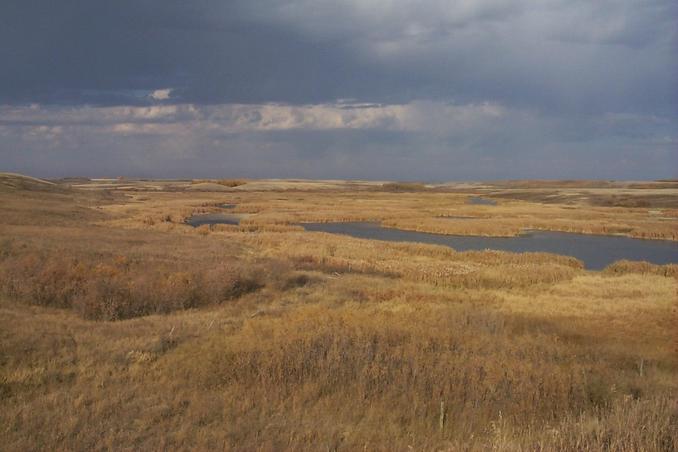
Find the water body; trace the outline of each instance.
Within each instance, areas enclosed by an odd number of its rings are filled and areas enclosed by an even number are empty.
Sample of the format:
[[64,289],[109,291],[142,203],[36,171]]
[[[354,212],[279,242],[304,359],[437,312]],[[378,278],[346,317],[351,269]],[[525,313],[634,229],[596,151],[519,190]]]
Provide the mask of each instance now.
[[494,200],[480,197],[470,197],[468,201],[469,204],[478,205],[485,205],[496,206],[497,204],[498,203]]
[[471,236],[457,236],[408,231],[382,227],[377,223],[352,222],[348,223],[308,223],[301,225],[307,230],[349,235],[359,238],[401,242],[414,242],[445,245],[458,251],[491,249],[515,252],[546,252],[571,256],[581,260],[587,269],[600,270],[618,260],[624,259],[636,261],[646,261],[656,264],[678,263],[678,242],[658,240],[646,240],[623,237],[540,231],[529,232],[519,236],[506,238]]
[[206,225],[218,224],[237,225],[240,223],[240,217],[235,215],[224,214],[218,213],[212,213],[208,214],[193,215],[184,221],[189,225],[195,227]]

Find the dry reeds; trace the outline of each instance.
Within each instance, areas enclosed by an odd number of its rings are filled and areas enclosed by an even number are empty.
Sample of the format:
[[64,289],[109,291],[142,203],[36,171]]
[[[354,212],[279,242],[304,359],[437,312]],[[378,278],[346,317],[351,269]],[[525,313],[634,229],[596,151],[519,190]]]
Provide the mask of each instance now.
[[[675,226],[676,211],[542,205],[511,201],[495,206],[466,205],[468,193],[416,192],[389,193],[380,190],[355,192],[145,192],[143,197],[45,194],[32,197],[0,195],[6,213],[0,221],[0,440],[3,450],[66,449],[220,450],[634,450],[663,451],[676,449],[678,380],[675,267],[620,261],[600,273],[587,272],[576,259],[544,253],[458,252],[444,246],[382,242],[304,231],[295,224],[305,221],[381,220],[389,224],[447,228],[441,216],[473,216],[488,219],[455,221],[469,233],[497,234],[527,225],[549,228],[569,227],[628,234],[661,231],[657,225]],[[237,212],[250,214],[241,224],[194,228],[180,224],[188,214],[219,209],[225,203],[237,203]]]
[[38,305],[73,309],[85,318],[96,320],[118,320],[157,313],[164,313],[220,303],[257,290],[268,284],[278,287],[297,277],[283,264],[265,263],[223,262],[213,267],[199,266],[187,271],[171,265],[148,264],[142,260],[133,260],[121,255],[109,261],[82,260],[63,253],[51,255],[28,252],[0,259],[0,291],[15,299]]
[[652,274],[670,277],[678,277],[678,264],[657,265],[646,262],[629,261],[627,260],[621,260],[610,265],[604,269],[603,273],[608,274],[622,274],[631,273]]
[[192,180],[191,183],[194,184],[208,183],[212,183],[229,187],[235,187],[244,185],[249,181],[242,179],[201,179],[199,180]]

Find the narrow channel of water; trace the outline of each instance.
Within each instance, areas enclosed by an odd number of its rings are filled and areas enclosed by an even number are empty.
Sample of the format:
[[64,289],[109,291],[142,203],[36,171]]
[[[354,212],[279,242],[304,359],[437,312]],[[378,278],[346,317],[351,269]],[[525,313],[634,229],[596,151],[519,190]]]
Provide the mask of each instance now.
[[185,220],[185,223],[189,225],[194,227],[198,227],[204,225],[221,224],[234,225],[238,225],[240,222],[240,217],[235,215],[224,214],[218,213],[212,213],[210,214],[206,214],[194,215]]
[[600,270],[615,261],[623,259],[650,262],[656,264],[678,263],[678,242],[659,240],[647,240],[624,237],[540,231],[531,232],[515,237],[506,238],[471,236],[457,236],[408,231],[382,227],[377,223],[351,222],[349,223],[306,223],[301,225],[307,230],[349,235],[358,238],[405,242],[415,242],[446,245],[458,251],[491,249],[515,252],[546,252],[571,256],[581,260],[587,269]]
[[494,206],[498,204],[495,200],[479,197],[471,197],[468,199],[468,203],[474,205],[485,205]]

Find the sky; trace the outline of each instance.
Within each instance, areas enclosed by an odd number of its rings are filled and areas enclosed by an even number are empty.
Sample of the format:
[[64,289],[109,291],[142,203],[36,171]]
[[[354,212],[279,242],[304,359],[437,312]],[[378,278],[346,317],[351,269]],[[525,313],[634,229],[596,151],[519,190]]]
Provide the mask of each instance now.
[[331,178],[434,181],[514,179],[654,179],[678,177],[678,3],[674,0],[168,0],[3,0],[0,4],[0,169],[43,177],[68,176],[186,178],[239,177],[266,178]]

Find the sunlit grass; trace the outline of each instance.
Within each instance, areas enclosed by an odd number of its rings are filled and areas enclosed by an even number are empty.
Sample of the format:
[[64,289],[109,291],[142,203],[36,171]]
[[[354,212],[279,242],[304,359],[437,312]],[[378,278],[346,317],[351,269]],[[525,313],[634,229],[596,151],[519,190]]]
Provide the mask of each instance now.
[[[542,253],[458,252],[443,246],[371,241],[300,230],[298,221],[405,220],[418,209],[431,219],[446,212],[492,216],[492,208],[516,222],[570,220],[577,225],[616,217],[619,224],[637,222],[639,230],[652,231],[652,221],[641,222],[642,210],[583,208],[581,212],[562,207],[503,201],[496,207],[466,205],[466,195],[420,192],[302,193],[296,192],[195,194],[171,193],[130,193],[128,197],[2,195],[9,212],[0,222],[0,438],[3,450],[67,449],[370,450],[675,450],[678,446],[678,316],[676,267],[619,261],[602,272],[587,272],[576,259]],[[241,226],[189,227],[182,220],[197,212],[215,211],[224,203],[237,204],[233,212],[253,214]]]

